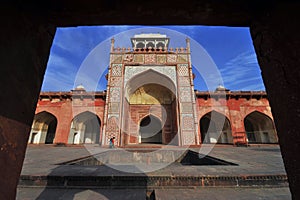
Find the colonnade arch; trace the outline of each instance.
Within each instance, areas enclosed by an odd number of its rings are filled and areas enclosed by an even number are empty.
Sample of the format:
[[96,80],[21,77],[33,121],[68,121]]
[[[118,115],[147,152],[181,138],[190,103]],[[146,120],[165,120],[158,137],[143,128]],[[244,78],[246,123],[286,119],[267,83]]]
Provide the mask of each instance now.
[[200,120],[199,125],[200,125],[201,139],[202,143],[233,143],[233,139],[232,135],[231,126],[229,119],[224,115],[220,113],[215,111],[211,111],[203,116]]
[[246,116],[244,119],[244,123],[246,135],[248,140],[248,143],[276,143],[278,142],[277,135],[273,121],[270,117],[260,112],[256,111],[254,111]]
[[28,143],[35,144],[45,143],[46,144],[52,144],[54,141],[56,131],[57,123],[57,118],[52,114],[48,112],[44,111],[41,112],[36,114],[33,121]]
[[101,122],[98,116],[92,112],[86,111],[75,116],[72,121],[69,134],[68,141],[69,144],[92,144],[99,143],[100,133]]

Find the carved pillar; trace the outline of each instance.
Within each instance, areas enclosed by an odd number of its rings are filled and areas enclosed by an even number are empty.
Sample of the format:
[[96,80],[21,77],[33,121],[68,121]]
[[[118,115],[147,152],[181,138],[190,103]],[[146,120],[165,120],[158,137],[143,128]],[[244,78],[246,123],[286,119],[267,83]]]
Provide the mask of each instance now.
[[[178,55],[177,62],[183,64],[177,64],[177,73],[179,97],[179,110],[181,133],[181,145],[190,145],[199,144],[198,126],[197,114],[195,97],[194,90],[193,77],[191,63],[190,54],[188,53],[179,53]],[[187,39],[187,48],[189,52],[190,48],[189,39]]]
[[122,95],[122,88],[123,66],[122,62],[123,60],[123,53],[114,53],[114,39],[111,40],[111,45],[110,64],[108,74],[108,83],[106,96],[106,100],[104,121],[102,141],[102,145],[108,145],[108,142],[111,137],[115,137],[115,144],[120,146],[120,121],[121,119],[120,112],[122,108],[122,101],[121,103]]

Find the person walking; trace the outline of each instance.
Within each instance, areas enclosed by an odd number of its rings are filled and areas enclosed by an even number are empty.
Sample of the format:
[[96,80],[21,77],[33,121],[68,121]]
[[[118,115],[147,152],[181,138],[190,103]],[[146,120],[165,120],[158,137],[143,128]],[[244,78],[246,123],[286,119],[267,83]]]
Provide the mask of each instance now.
[[113,138],[110,138],[109,144],[109,148],[115,148],[114,144],[115,140],[115,137],[111,137]]

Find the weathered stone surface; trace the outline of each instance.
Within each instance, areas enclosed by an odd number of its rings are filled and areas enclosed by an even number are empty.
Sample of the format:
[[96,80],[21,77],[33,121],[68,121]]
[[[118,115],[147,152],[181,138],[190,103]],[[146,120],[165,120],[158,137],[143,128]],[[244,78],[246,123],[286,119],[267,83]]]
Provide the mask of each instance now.
[[300,36],[293,30],[299,26],[299,6],[284,4],[279,4],[271,10],[267,12],[263,17],[257,18],[253,22],[250,28],[259,63],[261,67],[263,79],[265,84],[278,133],[279,141],[281,146],[282,154],[289,180],[290,188],[294,199],[300,198],[300,192],[298,188],[300,187],[300,166],[298,158],[298,153],[300,150],[300,133],[299,135],[300,126],[299,122],[300,118],[300,93],[300,72],[299,68],[300,46]]
[[1,50],[0,59],[0,83],[1,87],[0,110],[0,119],[1,123],[0,128],[0,174],[1,178],[0,185],[0,199],[14,199],[19,175],[21,170],[30,129],[45,70],[50,48],[55,31],[54,27],[34,21],[30,16],[19,13],[15,10],[10,10],[11,13],[7,16],[1,16],[2,29],[0,35]]

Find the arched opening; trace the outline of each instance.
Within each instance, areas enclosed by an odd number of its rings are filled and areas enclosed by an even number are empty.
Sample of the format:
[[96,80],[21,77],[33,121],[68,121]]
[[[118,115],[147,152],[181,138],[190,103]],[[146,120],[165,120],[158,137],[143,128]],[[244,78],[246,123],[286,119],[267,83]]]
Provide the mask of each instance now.
[[162,125],[160,120],[154,116],[152,115],[148,115],[141,120],[139,127],[139,143],[156,143],[161,144],[162,142]]
[[35,115],[33,122],[32,127],[29,138],[29,140],[28,142],[32,144],[52,144],[54,141],[56,130],[57,124],[57,120],[55,116],[48,112],[44,111]]
[[274,124],[271,118],[264,114],[257,111],[254,111],[245,117],[244,122],[245,129],[248,141],[248,143],[276,143],[278,142]]
[[231,128],[230,122],[226,116],[215,111],[213,111],[204,115],[200,120],[200,127],[201,137],[202,143],[212,143],[229,144],[233,143],[232,133]]
[[161,48],[163,50],[165,46],[165,44],[161,42],[158,42],[156,46],[157,49]]
[[68,143],[73,144],[92,144],[99,143],[100,129],[101,123],[99,117],[93,113],[86,111],[75,116],[71,123],[70,133],[69,134]]
[[148,42],[146,46],[147,50],[148,49],[151,47],[153,50],[155,47],[155,46],[153,42]]
[[141,48],[142,50],[145,46],[146,45],[142,42],[138,42],[136,46],[136,48]]
[[[147,84],[155,84],[163,86],[168,89],[176,96],[176,88],[174,82],[170,78],[163,74],[157,71],[150,69],[147,70],[136,75],[131,78],[127,83],[125,87],[125,98],[129,99],[129,96],[134,92],[140,87]],[[175,73],[175,68],[174,71]]]
[[[172,142],[172,144],[177,145],[179,141],[173,141],[177,133],[177,110],[176,89],[172,80],[166,76],[160,73],[150,69],[131,78],[126,84],[123,105],[124,103],[123,110],[122,124],[124,132],[123,133],[123,143],[126,144],[153,143],[157,143],[168,144]],[[142,127],[147,126],[148,121],[151,125],[153,123],[160,127],[161,132],[154,137],[147,137],[151,133],[146,133]],[[144,116],[154,116],[148,118]]]

